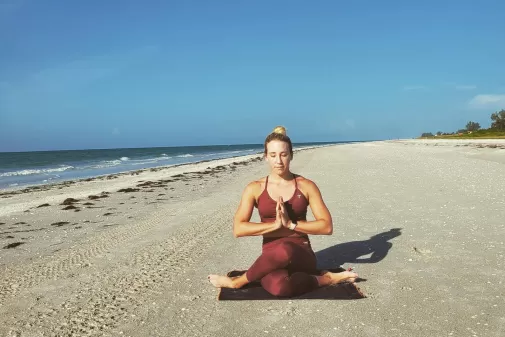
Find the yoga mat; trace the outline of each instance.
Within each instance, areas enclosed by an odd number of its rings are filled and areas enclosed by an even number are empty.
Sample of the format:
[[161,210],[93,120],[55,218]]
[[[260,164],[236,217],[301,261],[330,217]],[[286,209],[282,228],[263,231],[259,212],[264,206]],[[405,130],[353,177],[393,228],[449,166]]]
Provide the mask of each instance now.
[[[322,287],[308,293],[299,296],[291,297],[277,297],[272,295],[262,288],[260,282],[252,282],[239,289],[221,288],[218,295],[218,300],[223,301],[252,300],[284,300],[307,299],[343,300],[350,300],[367,298],[355,284],[345,283]],[[246,272],[245,270],[234,270],[227,273],[228,278],[229,277],[239,276]],[[346,269],[338,268],[340,269],[325,269],[331,272],[340,272]]]

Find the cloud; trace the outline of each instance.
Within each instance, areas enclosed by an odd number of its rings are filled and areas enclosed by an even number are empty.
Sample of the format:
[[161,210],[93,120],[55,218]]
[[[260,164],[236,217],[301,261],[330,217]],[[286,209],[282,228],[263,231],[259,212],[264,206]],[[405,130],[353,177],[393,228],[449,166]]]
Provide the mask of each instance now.
[[477,88],[477,86],[473,85],[456,85],[455,88],[457,90],[473,90]]
[[428,89],[426,88],[428,87],[421,85],[413,85],[411,86],[404,86],[403,89],[405,91],[422,90]]
[[505,108],[505,94],[480,94],[473,97],[468,103],[470,107],[477,108]]

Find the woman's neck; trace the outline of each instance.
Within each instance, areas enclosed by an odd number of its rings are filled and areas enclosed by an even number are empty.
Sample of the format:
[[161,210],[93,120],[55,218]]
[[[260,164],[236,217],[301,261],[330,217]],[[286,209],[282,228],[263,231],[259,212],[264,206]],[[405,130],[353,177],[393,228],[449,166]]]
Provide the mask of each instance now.
[[295,178],[295,176],[291,171],[290,173],[289,171],[284,174],[280,175],[275,173],[270,173],[271,181],[272,179],[275,181],[289,181]]

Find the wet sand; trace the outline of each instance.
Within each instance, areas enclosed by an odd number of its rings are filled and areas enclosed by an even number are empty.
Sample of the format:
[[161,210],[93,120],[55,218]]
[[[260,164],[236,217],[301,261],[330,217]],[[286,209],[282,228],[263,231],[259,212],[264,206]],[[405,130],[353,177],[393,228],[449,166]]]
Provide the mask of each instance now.
[[[251,180],[269,174],[266,165],[257,155],[169,168],[150,169],[46,187],[0,191],[0,336],[334,336],[338,334],[353,336],[501,336],[505,334],[504,278],[505,232],[505,141],[402,140],[339,145],[298,151],[292,164],[293,171],[316,181],[334,220],[334,235],[310,237],[321,267],[353,267],[365,280],[358,285],[368,298],[352,301],[303,300],[216,302],[217,291],[206,280],[207,274],[247,268],[260,252],[260,237],[234,238],[231,231],[232,218],[244,187]],[[260,220],[255,209],[252,221]]]

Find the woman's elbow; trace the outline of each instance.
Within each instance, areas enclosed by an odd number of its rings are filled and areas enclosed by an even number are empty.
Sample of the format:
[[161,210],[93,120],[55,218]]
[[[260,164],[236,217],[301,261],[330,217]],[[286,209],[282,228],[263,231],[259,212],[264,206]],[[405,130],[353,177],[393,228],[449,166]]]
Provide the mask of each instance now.
[[332,235],[333,233],[333,224],[331,220],[329,220],[325,228],[324,234],[327,235]]
[[242,236],[242,233],[240,229],[240,223],[236,222],[234,222],[233,229],[233,234],[234,238],[238,238]]

